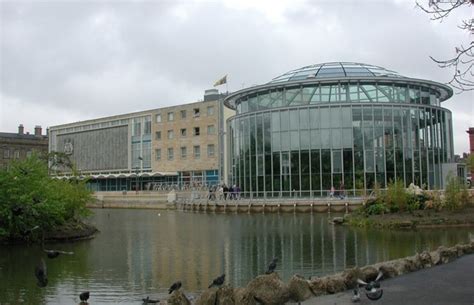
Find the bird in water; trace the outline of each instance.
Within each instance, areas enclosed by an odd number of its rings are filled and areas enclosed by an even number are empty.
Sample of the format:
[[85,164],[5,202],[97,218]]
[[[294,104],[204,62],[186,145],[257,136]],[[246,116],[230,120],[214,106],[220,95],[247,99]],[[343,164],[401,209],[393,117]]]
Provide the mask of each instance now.
[[148,295],[147,298],[142,299],[144,305],[145,304],[155,304],[160,302],[160,300],[158,300],[150,299]]
[[214,287],[218,287],[224,284],[225,278],[225,274],[222,274],[222,275],[214,279],[210,286],[208,288]]
[[173,283],[171,287],[169,289],[169,294],[173,293],[172,292],[180,289],[182,285],[181,281],[176,281],[178,282]]
[[273,261],[268,265],[268,270],[267,268],[266,274],[270,274],[274,272],[276,268],[278,259],[279,258],[275,257],[271,260]]
[[43,259],[42,258],[40,262],[35,268],[35,275],[38,281],[37,284],[40,287],[46,287],[48,283],[47,272],[47,268],[45,263]]
[[79,297],[81,301],[81,303],[84,303],[88,301],[86,300],[88,300],[90,296],[90,292],[88,291],[84,292],[82,292],[79,296]]
[[64,251],[58,250],[53,250],[43,249],[43,251],[47,253],[47,257],[51,259],[53,259],[57,257],[61,254],[73,255],[75,253],[71,252]]

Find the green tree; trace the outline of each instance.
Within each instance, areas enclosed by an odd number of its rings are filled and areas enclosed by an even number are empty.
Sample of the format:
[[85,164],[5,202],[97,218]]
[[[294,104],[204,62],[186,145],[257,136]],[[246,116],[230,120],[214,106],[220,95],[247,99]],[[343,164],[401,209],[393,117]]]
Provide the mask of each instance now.
[[0,171],[0,227],[0,239],[37,239],[42,231],[51,231],[56,227],[70,221],[76,221],[90,213],[85,204],[92,199],[91,193],[87,188],[84,180],[75,179],[65,180],[53,179],[48,174],[48,165],[35,155],[25,160],[12,163],[9,169]]

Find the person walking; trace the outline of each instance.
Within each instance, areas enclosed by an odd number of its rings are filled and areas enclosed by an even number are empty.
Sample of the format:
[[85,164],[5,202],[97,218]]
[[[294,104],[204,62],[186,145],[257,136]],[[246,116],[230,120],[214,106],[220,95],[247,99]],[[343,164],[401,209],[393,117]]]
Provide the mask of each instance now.
[[345,194],[344,183],[341,182],[339,189],[340,193],[339,191],[339,197],[342,201],[345,198]]
[[218,199],[219,201],[223,200],[224,194],[223,190],[223,186],[221,184],[218,189]]
[[334,186],[331,186],[330,192],[329,195],[330,198],[333,198],[335,193],[335,189]]
[[225,183],[223,187],[224,200],[227,200],[228,193],[229,189]]

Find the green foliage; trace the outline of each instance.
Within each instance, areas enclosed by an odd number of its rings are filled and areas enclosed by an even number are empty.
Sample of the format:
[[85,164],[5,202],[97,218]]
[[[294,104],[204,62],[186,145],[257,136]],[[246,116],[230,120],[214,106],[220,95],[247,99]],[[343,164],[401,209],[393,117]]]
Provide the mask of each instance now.
[[[0,239],[38,239],[42,231],[48,231],[71,220],[75,220],[88,214],[85,204],[91,199],[91,192],[86,188],[85,181],[73,180],[68,181],[49,178],[47,163],[35,156],[26,160],[13,163],[9,169],[0,171],[0,227]],[[39,229],[31,231],[37,225]]]
[[403,181],[399,179],[393,182],[392,181],[388,184],[387,189],[384,200],[386,204],[389,208],[391,212],[405,211],[407,209],[408,199],[408,195],[405,189]]
[[452,211],[457,210],[469,204],[469,195],[465,183],[461,182],[458,177],[449,176],[447,182],[445,189],[445,199],[444,206],[448,209]]
[[383,203],[378,203],[377,201],[377,203],[367,206],[365,210],[367,215],[377,215],[384,214],[390,212],[390,211],[387,206]]

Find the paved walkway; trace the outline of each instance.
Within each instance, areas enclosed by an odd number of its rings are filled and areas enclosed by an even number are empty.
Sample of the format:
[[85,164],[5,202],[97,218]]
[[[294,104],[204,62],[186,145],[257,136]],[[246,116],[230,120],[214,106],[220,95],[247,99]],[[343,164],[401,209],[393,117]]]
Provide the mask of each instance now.
[[361,303],[351,303],[352,290],[336,294],[313,298],[301,304],[308,305],[351,305],[358,304],[365,305],[369,304],[378,305],[474,305],[474,255],[469,255],[460,258],[453,262],[407,274],[380,282],[385,294],[379,301],[371,301],[366,298],[365,294],[361,295]]

